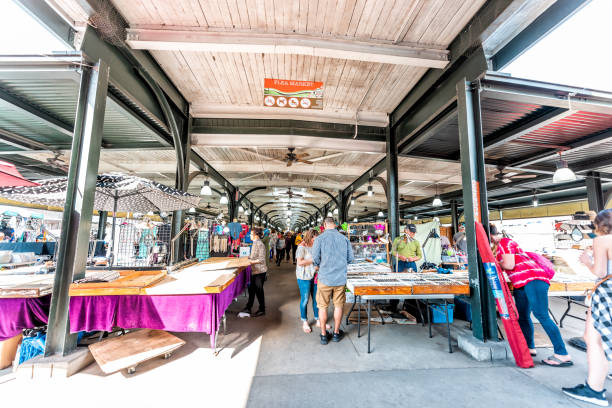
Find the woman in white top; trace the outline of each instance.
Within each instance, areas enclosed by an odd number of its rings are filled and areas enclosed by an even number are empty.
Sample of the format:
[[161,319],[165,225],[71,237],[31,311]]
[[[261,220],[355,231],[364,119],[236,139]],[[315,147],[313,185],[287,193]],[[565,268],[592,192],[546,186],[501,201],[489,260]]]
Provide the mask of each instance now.
[[309,298],[312,297],[312,305],[314,316],[317,321],[317,326],[319,325],[318,318],[318,310],[315,298],[316,298],[317,285],[315,281],[316,270],[313,261],[311,251],[317,232],[313,230],[307,230],[304,234],[302,243],[298,247],[296,253],[296,276],[301,298],[300,303],[300,309],[301,319],[303,323],[303,330],[306,334],[311,332],[311,328],[307,318],[307,309]]
[[579,259],[599,279],[595,289],[590,299],[591,303],[588,311],[584,336],[587,348],[587,360],[588,370],[586,382],[571,388],[562,388],[564,393],[573,398],[601,406],[609,406],[604,387],[609,368],[609,361],[612,361],[612,209],[607,209],[598,213],[594,221],[595,231],[597,236],[593,241],[593,250],[584,252]]

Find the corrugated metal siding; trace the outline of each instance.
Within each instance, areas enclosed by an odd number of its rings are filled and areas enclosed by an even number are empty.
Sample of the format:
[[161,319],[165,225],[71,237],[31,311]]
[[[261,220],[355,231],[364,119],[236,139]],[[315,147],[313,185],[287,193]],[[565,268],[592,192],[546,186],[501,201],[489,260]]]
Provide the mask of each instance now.
[[488,98],[483,98],[481,102],[481,107],[483,126],[483,133],[485,137],[500,129],[505,127],[525,117],[541,108],[539,105],[516,103]]
[[[6,91],[56,118],[72,127],[74,123],[76,108],[78,100],[79,84],[76,80],[66,79],[48,80],[37,80],[33,78],[22,79],[0,80],[0,87]],[[150,143],[153,147],[161,145],[153,132],[109,98],[106,106],[103,138],[105,142],[116,145],[130,143]],[[58,131],[51,128],[42,121],[22,112],[6,102],[0,100],[0,127],[18,134],[49,145],[56,148],[69,148],[72,138]]]
[[612,127],[612,115],[608,115],[589,112],[578,112],[541,128],[520,138],[521,141],[528,141],[540,143],[561,144],[565,144],[586,136]]

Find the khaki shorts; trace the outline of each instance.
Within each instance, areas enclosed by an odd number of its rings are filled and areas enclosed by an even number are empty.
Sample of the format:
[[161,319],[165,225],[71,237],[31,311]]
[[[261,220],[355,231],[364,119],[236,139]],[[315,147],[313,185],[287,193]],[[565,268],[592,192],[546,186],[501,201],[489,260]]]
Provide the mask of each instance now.
[[343,308],[346,302],[346,298],[345,285],[339,286],[328,286],[324,284],[319,281],[317,285],[317,289],[316,300],[318,308],[328,308],[330,299],[332,297],[333,305],[338,308]]

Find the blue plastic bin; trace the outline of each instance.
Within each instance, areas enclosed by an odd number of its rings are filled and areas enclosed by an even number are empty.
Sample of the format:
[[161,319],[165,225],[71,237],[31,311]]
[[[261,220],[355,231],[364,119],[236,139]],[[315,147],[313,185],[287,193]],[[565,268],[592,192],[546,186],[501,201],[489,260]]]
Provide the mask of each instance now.
[[[446,317],[444,307],[446,306],[443,304],[435,304],[430,306],[432,319],[432,323],[446,323]],[[448,319],[449,323],[453,323],[453,316],[454,304],[447,304],[448,312]]]
[[462,296],[456,296],[454,300],[455,310],[454,314],[458,319],[463,320],[470,322],[472,321],[472,317],[471,304],[469,298]]

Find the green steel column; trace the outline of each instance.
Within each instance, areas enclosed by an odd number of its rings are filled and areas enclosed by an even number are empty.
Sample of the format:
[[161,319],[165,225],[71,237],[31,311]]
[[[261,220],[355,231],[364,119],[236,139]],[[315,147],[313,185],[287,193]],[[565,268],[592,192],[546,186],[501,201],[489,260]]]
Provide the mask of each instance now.
[[598,213],[604,209],[605,209],[605,201],[601,183],[600,172],[589,171],[585,180],[587,191],[587,198],[589,209]]
[[[191,150],[190,146],[192,118],[190,117],[185,121],[181,122],[181,132],[179,142],[181,146],[179,150],[176,145],[177,153],[182,155],[182,160],[177,160],[177,174],[175,186],[178,190],[187,191],[188,187],[189,173],[189,167],[190,159],[189,154]],[[183,227],[185,215],[183,210],[179,210],[172,213],[172,220],[171,229],[173,237],[177,235]],[[174,257],[173,262],[178,262],[183,259],[184,238],[183,236],[174,241],[173,248]]]
[[104,240],[105,236],[105,231],[108,214],[108,212],[106,211],[100,211],[99,213],[98,228],[97,237],[95,237],[99,240]]
[[66,197],[56,271],[50,309],[45,351],[45,356],[60,354],[65,355],[76,349],[76,335],[70,334],[69,321],[69,286],[75,280],[84,277],[87,259],[95,190],[100,154],[109,75],[109,66],[101,60],[93,67],[83,65],[72,145]]
[[451,211],[451,223],[452,225],[453,235],[457,233],[458,232],[459,224],[458,207],[457,202],[456,200],[452,200],[450,201]]
[[399,236],[399,220],[398,185],[398,151],[396,137],[396,133],[394,129],[387,127],[386,132],[386,165],[387,179],[386,181],[387,189],[389,232],[392,240]]
[[480,340],[497,340],[497,328],[495,304],[478,254],[475,231],[475,221],[480,221],[488,228],[488,213],[484,157],[484,151],[483,147],[479,90],[476,85],[464,79],[457,84],[457,97],[462,181],[463,187],[463,202],[468,248],[468,267],[471,292],[472,318],[472,325],[473,335]]

